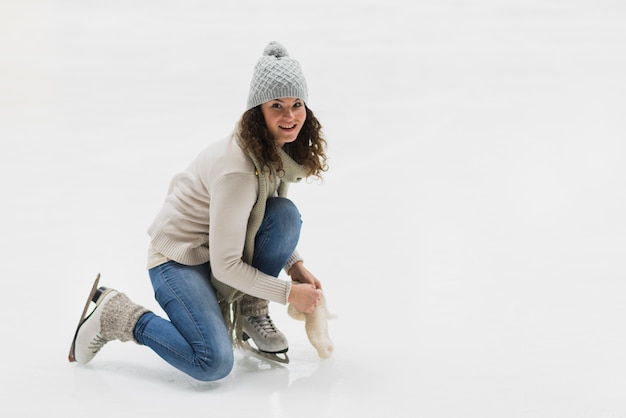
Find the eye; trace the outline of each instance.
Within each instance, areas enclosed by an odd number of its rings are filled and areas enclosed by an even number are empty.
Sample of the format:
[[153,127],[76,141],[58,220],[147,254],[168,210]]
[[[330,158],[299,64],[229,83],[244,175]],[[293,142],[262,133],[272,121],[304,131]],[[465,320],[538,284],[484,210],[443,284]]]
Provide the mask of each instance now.
[[276,102],[274,102],[271,107],[277,109],[283,108],[282,107],[282,105],[280,103]]
[[293,106],[295,107],[293,108],[298,108],[303,106],[303,103],[298,101],[299,102],[295,102]]

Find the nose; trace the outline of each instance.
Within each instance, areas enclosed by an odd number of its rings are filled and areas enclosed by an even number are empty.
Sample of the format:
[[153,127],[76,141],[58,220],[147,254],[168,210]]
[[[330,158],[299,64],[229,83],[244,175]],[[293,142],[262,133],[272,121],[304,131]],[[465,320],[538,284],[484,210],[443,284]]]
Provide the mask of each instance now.
[[293,118],[293,109],[292,109],[289,107],[285,107],[284,109],[283,116],[290,119]]

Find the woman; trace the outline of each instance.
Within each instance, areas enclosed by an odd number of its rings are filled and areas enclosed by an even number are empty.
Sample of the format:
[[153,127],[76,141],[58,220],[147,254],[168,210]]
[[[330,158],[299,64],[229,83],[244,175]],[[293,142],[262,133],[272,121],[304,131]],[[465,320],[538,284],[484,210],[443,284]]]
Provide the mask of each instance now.
[[[301,225],[299,210],[286,196],[288,185],[310,176],[319,177],[326,168],[325,141],[321,133],[321,127],[311,110],[306,107],[307,85],[298,61],[290,58],[282,45],[271,42],[255,66],[246,110],[232,135],[210,146],[198,155],[188,168],[172,180],[164,205],[148,231],[151,237],[148,268],[156,299],[169,318],[162,318],[133,302],[124,293],[94,284],[72,342],[68,360],[83,363],[90,362],[105,343],[112,340],[131,341],[148,346],[171,365],[199,380],[211,381],[226,377],[233,367],[233,346],[251,337],[259,351],[276,357],[288,350],[287,338],[274,326],[268,312],[268,301],[291,305],[303,312],[312,312],[321,301],[322,284],[305,266],[296,249]],[[282,268],[292,277],[290,281],[277,278]],[[91,314],[84,318],[90,302],[97,304]]]

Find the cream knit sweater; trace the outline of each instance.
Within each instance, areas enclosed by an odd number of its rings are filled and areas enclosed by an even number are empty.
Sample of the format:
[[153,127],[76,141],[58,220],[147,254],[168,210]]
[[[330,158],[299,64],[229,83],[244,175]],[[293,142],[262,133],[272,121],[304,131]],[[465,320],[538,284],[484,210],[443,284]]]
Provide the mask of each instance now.
[[[256,232],[263,218],[266,198],[277,195],[285,196],[289,182],[296,182],[304,177],[304,170],[281,150],[285,174],[280,180],[269,174],[259,176],[253,158],[245,153],[239,144],[237,130],[231,136],[213,144],[200,153],[185,171],[175,176],[172,180],[163,206],[148,230],[151,240],[148,263],[148,269],[171,260],[187,265],[197,265],[210,261],[213,276],[218,282],[218,292],[225,293],[231,288],[255,297],[286,304],[292,282],[265,274],[250,265]],[[296,250],[285,267],[285,271],[301,258]]]

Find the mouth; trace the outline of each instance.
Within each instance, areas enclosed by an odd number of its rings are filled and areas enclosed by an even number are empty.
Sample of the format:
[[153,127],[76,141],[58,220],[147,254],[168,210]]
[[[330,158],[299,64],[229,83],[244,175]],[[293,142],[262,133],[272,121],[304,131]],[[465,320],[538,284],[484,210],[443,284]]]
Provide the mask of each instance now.
[[289,126],[282,125],[277,126],[282,130],[287,131],[293,131],[296,127],[298,125],[294,124],[292,125],[287,125]]

